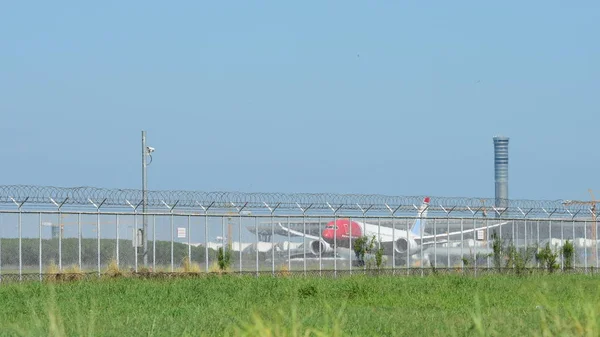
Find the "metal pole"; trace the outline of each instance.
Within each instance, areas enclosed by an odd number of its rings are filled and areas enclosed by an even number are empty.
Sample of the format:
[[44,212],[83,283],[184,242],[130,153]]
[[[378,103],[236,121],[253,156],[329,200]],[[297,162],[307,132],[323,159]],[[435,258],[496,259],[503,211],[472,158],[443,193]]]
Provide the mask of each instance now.
[[512,234],[511,239],[513,243],[514,247],[515,245],[515,248],[518,243],[516,242],[515,233],[516,220],[513,220],[512,223],[511,228]]
[[21,207],[19,207],[18,224],[19,247],[19,279],[21,282],[22,278],[22,218]]
[[[573,225],[572,230],[572,235],[573,241],[574,243],[575,235],[575,228]],[[587,230],[586,226],[585,228],[584,226],[584,230]]]
[[[291,271],[291,260],[290,262],[291,254],[290,248],[291,244],[291,235],[289,230],[286,232],[288,232],[288,271]],[[288,215],[287,220],[287,228],[289,229],[290,227],[290,218]],[[303,246],[304,248],[305,243],[304,241]]]
[[524,238],[525,250],[527,250],[528,246],[527,229],[528,225],[527,220],[526,218],[524,221]]
[[410,275],[410,267],[411,269],[410,260],[410,236],[409,232],[410,230],[409,221],[408,219],[404,219],[406,220],[406,240],[407,244],[406,255],[406,259],[407,275]]
[[[319,276],[322,276],[322,249],[319,249]],[[324,240],[322,238],[322,232],[323,230],[321,226],[322,217],[320,215],[318,219],[319,227],[319,234],[320,240]]]
[[256,247],[255,251],[256,259],[256,266],[255,264],[256,270],[256,277],[260,276],[259,275],[259,243],[258,228],[258,224],[256,216],[254,219],[255,229],[255,239]]
[[[143,233],[143,262],[145,267],[147,267],[147,220],[146,216],[147,208],[147,164],[146,157],[148,153],[146,145],[146,131],[142,131],[142,198],[143,216],[142,221]],[[138,257],[136,253],[136,262]],[[136,235],[137,238],[137,232]]]
[[434,218],[433,221],[434,242],[434,264],[433,262],[434,268],[437,268],[437,218]]
[[[489,222],[487,218],[486,218],[485,222],[486,226],[485,235],[485,246],[488,251],[489,251]],[[489,254],[486,258],[486,266],[489,272],[490,266],[490,259]]]
[[516,232],[516,236],[515,240],[516,244],[515,245],[517,249],[518,252],[519,244],[519,232],[520,228],[519,227],[521,226],[517,225]]
[[[381,217],[378,217],[378,230],[377,245],[378,245],[377,249],[380,250],[381,248]],[[378,262],[376,261],[375,261],[376,263]]]
[[552,234],[552,220],[549,220],[548,227],[548,241],[551,242]]
[[476,278],[477,274],[477,232],[475,220],[475,215],[474,213],[473,224],[473,236],[474,250],[473,248],[474,254],[474,275]]
[[[421,240],[420,249],[420,265],[421,277],[425,276],[424,275],[424,254],[422,241]],[[420,231],[420,237],[421,239],[424,235],[424,230],[422,222],[422,213],[421,211],[417,212],[419,213]]]
[[[594,238],[594,256],[596,256],[596,272],[598,272],[598,237]],[[597,230],[593,233],[598,233],[598,220],[594,221],[594,225],[596,229]]]
[[584,251],[584,270],[587,275],[588,269],[587,271],[588,263],[587,257],[588,259],[587,252],[587,221],[584,227],[584,241],[583,239],[584,245],[583,243]]
[[275,276],[275,248],[274,229],[274,220],[273,213],[271,213],[271,240],[272,248],[271,246],[272,264],[272,276]]
[[115,217],[116,223],[116,263],[118,268],[120,263],[119,252],[119,237],[120,239],[119,232],[119,217],[118,213]]
[[[302,243],[303,251],[303,271],[305,278],[306,276],[307,269],[306,258],[306,226],[305,222],[306,220],[306,215],[304,211],[303,213],[303,245]],[[288,229],[289,227],[289,217],[288,219]],[[288,230],[288,237],[290,233]]]
[[350,216],[349,221],[349,239],[348,237],[349,243],[349,272],[351,276],[352,274],[352,233],[352,219]]
[[[392,241],[395,242],[397,240],[396,237],[395,216],[395,215],[396,214],[392,213],[392,230],[393,234],[392,237]],[[395,264],[396,262],[395,251],[396,250],[393,244],[392,247],[392,274],[395,275]]]
[[139,244],[138,240],[137,217],[135,210],[134,211],[134,228],[133,232],[132,241],[134,244],[135,261],[134,262],[134,269],[137,274],[138,271],[138,257],[139,259],[138,248]]
[[99,209],[98,207],[97,218],[97,260],[98,276],[102,275],[101,274],[101,250],[100,237],[101,232],[100,225],[100,218]]
[[464,231],[464,226],[463,219],[461,216],[460,222],[461,240],[461,271],[464,272]]
[[450,249],[449,237],[450,229],[449,218],[449,214],[448,212],[447,223],[446,243],[447,249],[447,270],[451,269],[450,268],[450,252],[449,247]]
[[[82,230],[81,219],[81,215],[82,214],[78,213],[78,264],[80,269],[82,269]],[[117,244],[118,246],[118,242],[117,240]]]
[[205,210],[204,220],[205,218],[205,270],[207,274],[209,271],[209,263],[208,244],[208,218]]
[[[367,224],[366,216],[366,212],[363,211],[363,224],[362,233],[361,231],[362,236],[368,240],[369,238],[367,236],[365,232],[366,230],[366,222]],[[362,258],[363,270],[363,274],[366,274],[366,262],[363,254]],[[366,242],[364,242],[363,245],[366,244],[368,244],[368,241]]]
[[242,251],[243,251],[242,246],[242,217],[240,212],[239,214],[238,233],[238,237],[239,243],[238,241],[239,257],[239,268],[240,274],[243,270],[243,261],[242,263],[243,258]]
[[155,272],[156,272],[156,220],[155,222],[156,215],[154,215],[152,216],[153,220],[153,264],[152,271]]
[[[572,225],[572,234],[573,232],[572,241],[573,246],[575,243],[575,222],[573,222]],[[563,244],[564,246],[564,241]],[[562,257],[561,260],[562,262]]]
[[57,225],[59,229],[59,271],[62,271],[62,238],[63,232],[62,234],[63,229],[61,225],[61,216],[60,207],[57,216]]
[[39,242],[39,277],[40,283],[43,279],[42,275],[43,273],[42,268],[43,264],[42,257],[42,215],[40,211],[39,216]]
[[191,249],[191,228],[190,224],[191,220],[191,216],[189,215],[188,214],[187,228],[188,234],[187,232],[188,240],[188,257],[190,265],[190,267],[192,262]]
[[[2,279],[2,247],[3,229],[3,215],[4,214],[0,213],[0,283]],[[41,218],[41,214],[40,212],[40,216]]]
[[[561,248],[564,244],[564,221],[562,220],[560,220],[561,234]],[[564,270],[564,259],[561,258],[561,270]],[[574,220],[572,223],[574,229]],[[555,247],[550,247],[553,248]]]
[[[337,253],[337,214],[334,209],[334,211],[333,230],[334,234],[333,241],[333,247],[332,245],[333,251],[333,265],[334,277],[337,277],[337,259],[336,261]],[[328,270],[328,266],[327,265],[327,269],[324,270]],[[326,227],[327,229],[327,225],[326,223]]]
[[21,229],[21,207],[19,207],[19,281],[23,280],[23,250],[22,246]]
[[[539,250],[540,245],[540,241],[539,226],[539,220],[535,220],[536,224],[537,235],[536,244]],[[536,267],[539,268],[540,266],[539,261],[536,262]],[[561,266],[562,264],[562,258],[561,260]]]
[[174,220],[173,215],[171,210],[171,217],[170,221],[171,229],[171,272],[174,272]]
[[[0,213],[0,283],[2,280],[2,246],[3,228],[3,215],[4,214]],[[40,212],[40,216],[41,218],[41,214]]]
[[[540,222],[538,219],[536,222],[537,239],[537,245],[539,248],[540,244]],[[538,263],[538,268],[539,266],[539,261]]]

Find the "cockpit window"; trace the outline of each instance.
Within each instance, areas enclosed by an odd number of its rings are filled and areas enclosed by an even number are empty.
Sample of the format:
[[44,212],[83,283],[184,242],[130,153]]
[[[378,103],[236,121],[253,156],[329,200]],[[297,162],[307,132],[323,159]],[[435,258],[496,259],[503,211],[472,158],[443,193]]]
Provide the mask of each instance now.
[[327,228],[335,229],[335,230],[339,229],[337,225],[328,225]]

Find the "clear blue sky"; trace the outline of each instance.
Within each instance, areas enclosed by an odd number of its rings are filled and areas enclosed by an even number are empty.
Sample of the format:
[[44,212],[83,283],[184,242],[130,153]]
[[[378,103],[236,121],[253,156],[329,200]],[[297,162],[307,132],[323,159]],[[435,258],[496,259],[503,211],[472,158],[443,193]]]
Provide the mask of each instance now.
[[166,189],[289,192],[320,192],[493,197],[493,135],[510,136],[510,197],[532,199],[588,199],[587,188],[594,188],[600,196],[599,116],[600,70],[600,3],[596,1],[433,2],[349,1],[280,2],[256,5],[249,2],[190,2],[104,1],[96,3],[48,1],[35,3],[15,1],[0,6],[0,132],[1,184],[25,184],[140,188],[140,130],[148,130],[148,143],[157,149],[149,173],[149,189]]

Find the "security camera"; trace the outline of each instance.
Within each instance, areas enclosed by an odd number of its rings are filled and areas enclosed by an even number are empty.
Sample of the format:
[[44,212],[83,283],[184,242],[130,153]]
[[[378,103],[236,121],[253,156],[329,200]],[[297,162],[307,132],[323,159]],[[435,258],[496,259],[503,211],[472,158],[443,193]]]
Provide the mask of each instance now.
[[149,153],[153,153],[155,150],[155,148],[148,146],[147,147],[147,152]]

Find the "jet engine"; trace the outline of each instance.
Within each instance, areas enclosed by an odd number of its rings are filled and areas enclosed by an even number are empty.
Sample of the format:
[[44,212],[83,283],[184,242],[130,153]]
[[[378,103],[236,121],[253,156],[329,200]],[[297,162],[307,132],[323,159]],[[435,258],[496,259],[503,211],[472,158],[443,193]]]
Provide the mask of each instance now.
[[313,240],[309,245],[311,252],[315,255],[317,255],[333,251],[333,249],[330,245],[323,241],[317,240]]
[[404,254],[408,251],[410,255],[411,255],[417,252],[420,246],[418,245],[414,239],[398,238],[394,243],[394,248],[397,254]]

